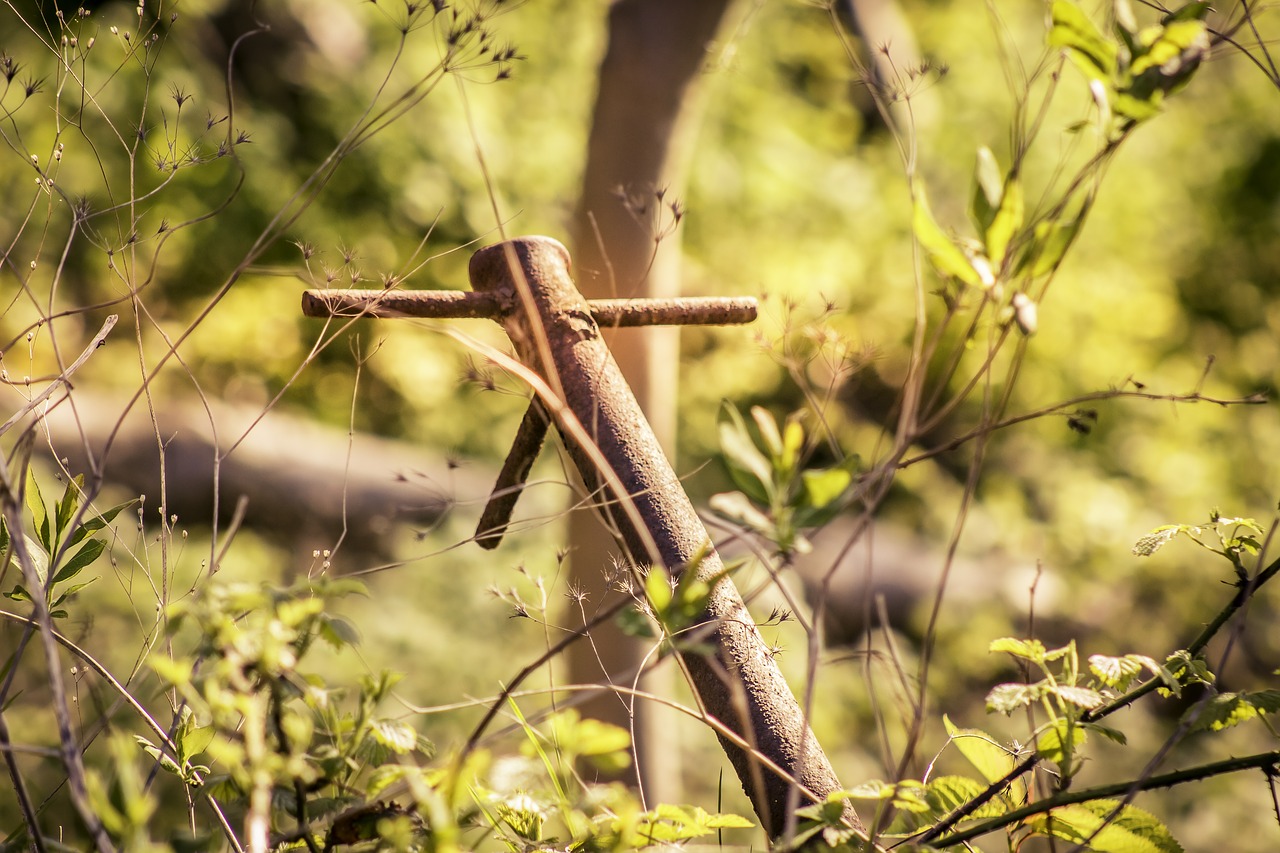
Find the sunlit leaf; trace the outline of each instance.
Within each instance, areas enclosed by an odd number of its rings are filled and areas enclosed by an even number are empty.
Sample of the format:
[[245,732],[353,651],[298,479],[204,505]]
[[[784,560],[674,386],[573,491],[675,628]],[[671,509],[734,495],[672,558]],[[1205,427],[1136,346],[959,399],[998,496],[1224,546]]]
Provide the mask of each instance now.
[[1044,682],[1034,684],[1014,683],[1006,683],[997,685],[988,692],[986,699],[986,707],[988,712],[1009,714],[1040,700],[1046,693],[1047,688]]
[[965,254],[945,232],[939,227],[930,210],[923,187],[917,183],[913,188],[914,198],[913,231],[922,248],[940,274],[956,278],[970,285],[982,285],[982,279]]
[[1002,268],[1011,241],[1022,227],[1025,213],[1022,185],[1017,175],[1011,173],[1005,183],[1000,205],[985,233],[987,256],[997,271]]
[[[940,814],[949,813],[967,804],[986,792],[989,785],[968,777],[950,775],[933,778],[928,784],[928,792],[930,800]],[[1007,805],[1001,797],[994,797],[968,814],[970,819],[998,817],[1007,811]]]
[[[995,783],[1005,778],[1017,766],[1013,753],[992,736],[980,730],[959,728],[954,725],[948,717],[944,715],[943,722],[952,742],[988,783]],[[1011,792],[1015,800],[1020,800],[1023,792],[1022,783],[1016,780],[1011,786]]]
[[970,213],[980,233],[986,233],[1000,207],[1004,189],[1003,176],[993,153],[988,147],[982,145],[977,152],[973,181]]
[[1066,48],[1071,59],[1088,77],[1105,81],[1110,80],[1116,71],[1117,45],[1103,35],[1083,11],[1074,3],[1067,0],[1054,0],[1051,9],[1052,26],[1048,38],[1049,46]]
[[1202,706],[1198,704],[1189,709],[1184,715],[1184,721],[1194,720],[1192,731],[1219,731],[1230,728],[1257,717],[1280,710],[1280,690],[1265,690],[1256,692],[1222,693],[1213,696]]
[[1044,645],[1038,640],[1027,640],[1007,637],[994,640],[990,644],[988,649],[989,653],[1006,653],[1036,663],[1041,663],[1045,661],[1048,653]]
[[1066,702],[1085,709],[1092,709],[1100,706],[1105,702],[1105,698],[1097,691],[1090,688],[1067,685],[1059,685],[1049,688],[1051,692]]
[[1077,748],[1086,742],[1087,735],[1080,725],[1068,724],[1067,720],[1061,718],[1043,731],[1038,737],[1036,743],[1037,754],[1050,762],[1061,764],[1076,752]]
[[729,473],[737,487],[757,502],[767,504],[771,503],[773,476],[773,468],[770,462],[754,443],[741,416],[733,406],[726,403],[722,410],[725,416],[719,423],[718,428],[721,451]]
[[1098,800],[1087,803],[1062,806],[1045,815],[1038,815],[1029,819],[1027,825],[1039,834],[1055,836],[1073,844],[1088,844],[1088,849],[1102,853],[1181,853],[1182,848],[1161,822],[1148,812],[1130,805],[1121,806],[1116,800]]
[[101,540],[94,539],[87,542],[56,572],[54,579],[54,583],[62,582],[73,578],[96,560],[105,549],[106,543]]

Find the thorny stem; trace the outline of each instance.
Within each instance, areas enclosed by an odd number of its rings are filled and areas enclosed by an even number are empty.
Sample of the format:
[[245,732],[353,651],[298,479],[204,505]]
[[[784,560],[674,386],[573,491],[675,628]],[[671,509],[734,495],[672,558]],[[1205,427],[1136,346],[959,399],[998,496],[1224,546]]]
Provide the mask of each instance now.
[[[954,811],[929,829],[910,839],[913,844],[932,844],[953,827],[1003,791],[1011,782],[1032,769],[1040,760],[1034,752],[976,797]],[[1280,573],[1280,559],[1276,559],[1248,582],[1237,584],[1236,594],[1205,627],[1186,649],[1192,659],[1201,652],[1234,614],[1242,608],[1263,585]],[[1108,703],[1085,713],[1080,716],[1080,723],[1094,722],[1124,708],[1163,685],[1162,678],[1153,677]],[[1014,821],[1015,812],[990,821],[984,832],[993,831]],[[1120,786],[1120,792],[1163,786],[1130,782]],[[957,834],[934,846],[949,846],[961,841]],[[1256,764],[1247,766],[1275,766],[1280,760],[1276,753],[1269,753],[1272,757],[1270,764]],[[1088,799],[1096,799],[1107,794],[1095,794]],[[1203,768],[1194,768],[1180,773],[1190,773]],[[965,838],[976,837],[966,830]],[[1147,782],[1165,777],[1151,777]]]
[[1010,824],[1017,823],[1028,817],[1049,812],[1059,807],[1121,796],[1132,792],[1159,789],[1249,769],[1259,768],[1273,772],[1280,763],[1280,751],[1271,751],[1238,758],[1233,758],[1148,778],[1104,785],[1077,791],[1064,792],[977,824],[955,833],[941,837],[925,838],[928,833],[911,839],[916,844],[930,843],[939,848],[953,847]]

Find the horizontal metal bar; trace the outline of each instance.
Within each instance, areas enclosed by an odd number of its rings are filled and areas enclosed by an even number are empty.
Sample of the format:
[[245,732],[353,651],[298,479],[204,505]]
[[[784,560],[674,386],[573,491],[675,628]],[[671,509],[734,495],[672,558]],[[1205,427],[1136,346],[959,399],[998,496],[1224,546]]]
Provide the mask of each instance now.
[[[304,291],[302,302],[303,314],[310,317],[436,318],[443,319],[476,318],[502,319],[504,312],[503,302],[494,294],[467,291],[318,289]],[[662,299],[611,299],[589,300],[588,307],[597,324],[604,328],[662,325],[723,325],[749,323],[757,318],[757,301],[749,297],[679,297]]]

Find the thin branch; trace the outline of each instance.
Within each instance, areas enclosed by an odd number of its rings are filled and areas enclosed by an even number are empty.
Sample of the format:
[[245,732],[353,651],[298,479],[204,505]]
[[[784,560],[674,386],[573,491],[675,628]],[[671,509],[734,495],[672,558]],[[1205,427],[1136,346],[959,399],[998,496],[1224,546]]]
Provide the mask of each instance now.
[[[1143,779],[1103,785],[1077,791],[1064,792],[994,818],[989,819],[958,832],[931,840],[932,847],[944,848],[955,846],[1038,814],[1044,814],[1063,806],[1117,797],[1133,792],[1165,788],[1249,769],[1275,770],[1280,763],[1280,751],[1271,751],[1238,758],[1233,758]],[[925,843],[921,835],[913,840],[917,843]]]
[[70,387],[69,379],[105,342],[107,337],[118,321],[118,315],[107,316],[101,328],[78,358],[63,371],[42,391],[34,397],[0,426],[0,436],[52,395],[60,387]]

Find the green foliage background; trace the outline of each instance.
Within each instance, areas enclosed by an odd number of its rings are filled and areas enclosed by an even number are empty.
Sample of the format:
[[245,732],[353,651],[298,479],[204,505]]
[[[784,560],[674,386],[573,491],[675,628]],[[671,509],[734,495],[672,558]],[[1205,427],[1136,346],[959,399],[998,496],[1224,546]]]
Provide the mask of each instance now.
[[[0,173],[4,365],[10,379],[49,374],[113,312],[125,314],[121,332],[80,372],[77,385],[132,393],[140,384],[135,328],[148,365],[163,351],[159,331],[177,335],[235,270],[259,233],[363,111],[397,47],[396,12],[385,2],[294,0],[266,5],[194,0],[159,25],[155,64],[136,65],[110,27],[137,29],[133,4],[103,3],[82,26],[99,40],[86,70],[124,143],[92,150],[75,134],[65,136],[56,196],[33,189],[32,153],[49,166],[59,80],[23,19],[37,21],[34,3],[0,7],[0,48],[24,66],[0,98]],[[320,332],[296,309],[300,292],[332,272],[338,284],[418,268],[404,286],[463,288],[471,243],[497,240],[493,211],[475,149],[482,149],[507,234],[565,234],[576,197],[604,28],[604,4],[582,0],[538,0],[513,7],[492,25],[521,54],[508,80],[481,66],[444,80],[422,105],[348,155],[315,202],[251,263],[151,388],[158,402],[194,393],[264,406],[278,393],[286,410],[439,449],[482,467],[504,454],[523,405],[510,394],[478,393],[459,345],[425,322],[359,327],[294,374]],[[799,341],[828,301],[835,307],[821,322],[867,358],[851,384],[902,379],[915,312],[910,199],[895,138],[857,108],[860,84],[823,10],[798,2],[753,2],[707,63],[708,107],[690,174],[683,234],[687,293],[767,295],[760,333],[688,331],[683,340],[679,470],[691,472],[716,453],[715,421],[722,397],[783,412],[802,403],[778,356],[782,335]],[[964,608],[943,611],[930,695],[955,718],[982,726],[980,696],[1009,670],[984,651],[992,638],[1026,631],[1028,587],[1040,566],[1034,613],[1043,631],[1082,638],[1083,652],[1163,654],[1182,645],[1226,594],[1230,575],[1187,546],[1144,561],[1128,553],[1135,538],[1160,523],[1202,519],[1210,508],[1264,518],[1276,507],[1280,425],[1274,405],[1236,408],[1118,400],[1096,403],[1098,423],[1084,436],[1053,416],[1004,431],[993,443],[960,551],[992,570],[953,581],[979,588]],[[1152,392],[1238,397],[1275,388],[1280,357],[1280,90],[1241,55],[1223,49],[1111,165],[1090,222],[1043,303],[1011,412],[1140,381]],[[537,626],[510,622],[486,586],[535,588],[512,564],[556,584],[555,529],[540,528],[487,563],[469,549],[442,553],[472,523],[468,508],[423,539],[399,530],[397,554],[406,564],[374,578],[372,599],[350,615],[365,632],[364,655],[410,671],[400,690],[426,706],[489,691],[510,670],[509,644],[543,641]],[[904,0],[902,6],[935,70],[906,78],[920,169],[943,227],[961,231],[975,149],[985,144],[1007,163],[1013,99],[996,43],[1032,62],[1043,48],[1043,5]],[[1244,824],[1262,825],[1257,844],[1231,831],[1238,850],[1273,848],[1263,780],[1218,780],[1170,794],[1163,813],[1189,850]],[[834,653],[821,683],[816,728],[849,780],[881,775],[860,663]],[[943,544],[956,516],[966,450],[903,472],[885,514]],[[1068,69],[1025,177],[1028,188],[1089,153],[1065,129],[1089,111],[1087,87]],[[98,613],[72,616],[74,627],[129,669],[139,645],[114,642],[148,605],[117,566]],[[1273,596],[1254,602],[1246,647],[1223,676],[1233,690],[1267,685],[1280,657]],[[139,205],[94,218],[54,278],[68,221],[81,192],[95,212],[163,184],[166,141],[204,155]],[[295,559],[264,538],[243,534],[226,572],[270,578]],[[829,415],[844,448],[867,454],[883,427],[853,411],[855,391],[844,390]],[[271,27],[242,41],[232,62],[233,128],[248,135],[233,157],[213,157],[224,130],[205,121],[231,111],[223,80],[230,46],[258,15]],[[428,36],[410,43],[391,80],[401,86],[435,66],[441,46]],[[132,318],[127,300],[28,332],[42,315],[124,298],[139,283],[148,318]],[[202,560],[201,519],[183,519],[194,540],[175,560],[174,589],[186,589]],[[1169,722],[1132,711],[1129,754],[1158,743]],[[804,637],[779,627],[784,666],[802,677]],[[709,468],[688,480],[698,501],[726,484]],[[136,157],[126,156],[130,131],[145,101],[146,135]],[[1127,756],[1101,749],[1095,763],[1112,779]],[[151,542],[141,534],[126,548],[144,563]],[[163,227],[215,211],[217,215],[167,235]],[[476,323],[466,331],[497,343],[500,334]],[[28,99],[20,92],[27,77],[44,82]],[[317,248],[308,265],[293,240]],[[356,389],[353,349],[364,359]],[[1197,760],[1195,739],[1180,757]],[[192,95],[179,111],[173,93]]]

